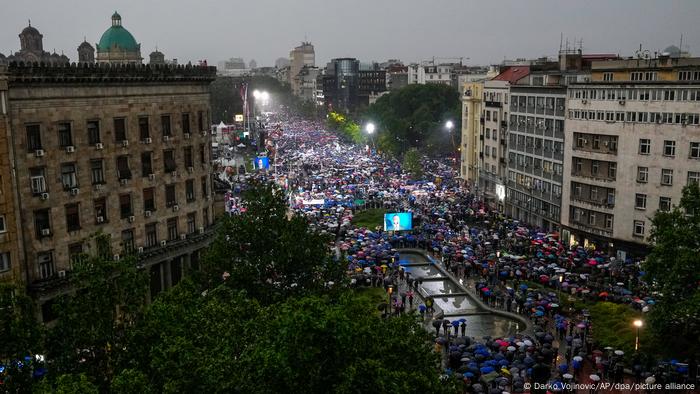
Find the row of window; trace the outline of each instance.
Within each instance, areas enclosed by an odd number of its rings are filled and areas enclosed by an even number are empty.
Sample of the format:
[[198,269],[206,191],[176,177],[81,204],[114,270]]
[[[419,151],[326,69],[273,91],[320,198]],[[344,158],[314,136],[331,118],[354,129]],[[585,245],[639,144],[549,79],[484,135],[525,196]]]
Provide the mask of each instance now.
[[560,154],[563,153],[563,142],[555,141],[548,139],[526,136],[514,133],[510,133],[509,136],[509,143],[512,148],[517,148],[522,151],[523,148],[533,148],[537,150],[543,149],[546,152],[552,152],[556,154]]
[[[60,176],[59,180],[64,190],[79,188],[78,175],[78,164],[74,162],[60,163]],[[30,183],[32,194],[39,195],[49,191],[47,180],[47,167],[30,167]],[[106,184],[106,179],[105,173],[109,170],[104,159],[98,158],[89,160],[91,180],[93,185]],[[116,158],[117,179],[122,180],[133,179],[129,155],[121,155]],[[155,173],[153,167],[153,151],[141,152],[141,177],[148,177]],[[163,172],[168,173],[176,172],[178,168],[174,149],[163,150]],[[193,146],[183,147],[184,155],[184,166],[189,169],[194,167]],[[206,153],[205,144],[200,144],[200,163],[206,164]]]
[[509,152],[509,159],[510,163],[514,163],[518,166],[528,168],[532,168],[536,170],[542,169],[543,173],[548,174],[554,174],[560,177],[563,173],[563,165],[558,163],[526,155]]
[[509,128],[514,131],[516,130],[534,132],[535,130],[552,131],[559,133],[563,133],[564,129],[564,120],[518,115],[511,114],[510,119]]
[[498,131],[499,130],[495,129],[491,130],[490,128],[485,128],[485,138],[488,139],[492,139],[495,141],[497,141],[498,135],[497,137]]
[[[27,146],[27,151],[32,152],[39,150],[44,149],[43,139],[45,134],[40,123],[26,124]],[[83,139],[75,139],[74,130],[74,122],[67,121],[57,123],[56,127],[58,134],[58,146],[63,148],[76,145],[75,141]],[[86,121],[84,130],[86,138],[87,144],[93,146],[99,143],[103,143],[101,121],[97,119]],[[124,117],[113,118],[113,129],[115,143],[121,143],[129,140],[128,119]],[[145,141],[151,137],[151,117],[147,116],[139,116],[137,121],[138,123],[138,133],[140,141]],[[169,137],[173,136],[173,122],[170,114],[160,115],[160,129],[163,137]],[[187,134],[191,133],[191,122],[189,113],[183,113],[181,116],[180,129],[183,134]],[[198,111],[198,131],[205,131],[205,116],[203,111]]]
[[[663,140],[662,155],[666,157],[675,157],[677,152],[676,151],[676,141],[672,140]],[[639,146],[638,153],[641,155],[650,155],[652,151],[651,146],[651,139],[639,139]],[[689,145],[688,155],[687,157],[691,159],[700,159],[700,142],[690,142]]]
[[696,88],[682,88],[678,89],[660,88],[631,88],[625,89],[601,88],[569,89],[569,99],[594,100],[601,100],[618,101],[622,100],[639,101],[700,101],[700,89]]
[[531,197],[528,195],[519,191],[508,188],[506,191],[506,196],[507,200],[514,202],[531,212],[533,212],[550,218],[558,222],[560,220],[561,208],[554,204],[535,198]]
[[606,229],[611,231],[613,229],[614,219],[614,215],[575,207],[571,207],[572,221],[578,223]]
[[546,110],[551,111],[557,110],[557,112],[563,111],[565,108],[565,99],[552,97],[532,96],[512,95],[511,100],[511,111],[517,111],[519,107],[521,112],[542,113]]
[[491,152],[492,156],[492,157],[497,158],[497,149],[498,148],[494,147],[485,146],[484,149],[485,156],[488,157],[489,157]]
[[627,122],[644,123],[694,125],[700,124],[700,113],[682,113],[660,112],[615,111],[590,110],[570,109],[568,115],[568,119],[581,120],[587,120],[611,122]]
[[[150,223],[145,225],[145,244],[142,246],[146,248],[155,247],[160,244],[160,240],[175,241],[180,238],[179,217],[168,218],[165,224],[165,237],[159,236],[159,223]],[[52,277],[56,274],[56,269],[54,259],[54,250],[44,251],[37,254],[37,265],[40,279],[48,279]],[[136,251],[135,236],[135,229],[133,228],[121,231],[121,237],[122,253],[129,254]],[[68,249],[69,262],[74,263],[82,257],[84,252],[84,242],[69,244]],[[196,219],[196,212],[191,212],[186,215],[186,223],[185,234],[194,234],[198,229]],[[204,228],[208,226],[209,218],[209,213],[206,207],[202,212],[202,219]],[[2,268],[2,254],[0,254],[0,268]],[[9,268],[9,254],[7,258]]]
[[[597,150],[602,151],[606,150],[609,152],[616,152],[618,144],[618,136],[611,136],[594,134],[574,133],[575,141],[575,147],[579,149],[583,149],[587,148],[593,150]],[[602,149],[603,146],[606,149]]]
[[526,175],[518,173],[514,171],[509,171],[508,174],[509,180],[525,188],[531,188],[532,190],[544,192],[542,193],[547,194],[552,194],[556,197],[560,197],[562,190],[561,186],[547,181],[539,179]]
[[589,175],[594,178],[612,180],[616,180],[616,171],[617,163],[608,161],[591,160],[573,157],[574,168],[571,174],[578,176],[584,176]]
[[[660,178],[660,185],[665,186],[672,186],[674,179],[674,169],[661,169]],[[641,166],[637,166],[637,175],[636,179],[637,183],[649,183],[649,167]],[[700,182],[700,171],[688,171],[686,181],[687,184],[696,183]]]
[[[46,208],[34,211],[34,218],[36,237],[41,238],[51,235],[51,213],[50,208]],[[65,205],[66,228],[69,232],[78,231],[82,228],[80,214],[80,203],[72,203]],[[127,219],[134,215],[134,203],[132,193],[123,193],[118,196],[120,217],[122,219]],[[93,200],[93,204],[95,217],[95,223],[100,224],[109,222],[107,197],[103,197]],[[155,188],[147,188],[142,190],[142,201],[144,213],[149,216],[157,209]],[[173,207],[178,206],[177,195],[177,184],[164,185],[164,200],[163,202],[166,207]],[[186,203],[196,202],[195,182],[192,178],[184,182],[185,186]],[[201,196],[205,198],[209,196],[207,186],[207,176],[201,177]]]

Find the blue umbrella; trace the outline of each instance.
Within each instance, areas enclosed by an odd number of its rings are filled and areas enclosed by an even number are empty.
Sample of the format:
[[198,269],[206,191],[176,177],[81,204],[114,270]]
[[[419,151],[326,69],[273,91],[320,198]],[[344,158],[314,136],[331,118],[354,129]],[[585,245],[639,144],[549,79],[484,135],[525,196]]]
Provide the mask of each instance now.
[[488,366],[486,367],[482,367],[480,370],[481,373],[483,374],[487,374],[496,370],[492,367]]
[[475,376],[472,372],[466,372],[462,375],[467,378],[471,378]]
[[419,311],[424,312],[426,311],[427,307],[424,305],[422,304],[418,306]]
[[459,327],[460,323],[458,320],[455,320],[454,322],[453,320],[451,324],[456,328]]
[[466,322],[466,319],[462,318],[458,320],[461,324],[462,323]]
[[501,366],[505,366],[509,365],[509,364],[508,360],[504,359],[503,359],[498,362],[498,364]]

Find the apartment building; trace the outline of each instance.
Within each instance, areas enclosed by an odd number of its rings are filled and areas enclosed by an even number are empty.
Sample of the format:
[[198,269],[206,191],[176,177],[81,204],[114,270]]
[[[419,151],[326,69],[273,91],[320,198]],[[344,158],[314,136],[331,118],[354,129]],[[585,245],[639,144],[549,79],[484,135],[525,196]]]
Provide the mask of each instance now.
[[666,54],[659,57],[592,62],[590,81],[570,85],[568,96],[567,135],[564,150],[564,162],[567,168],[564,173],[562,207],[563,235],[572,242],[583,244],[593,243],[608,250],[617,251],[620,258],[643,251],[651,229],[651,218],[657,210],[668,210],[680,201],[682,189],[687,183],[700,181],[700,58],[679,57]]

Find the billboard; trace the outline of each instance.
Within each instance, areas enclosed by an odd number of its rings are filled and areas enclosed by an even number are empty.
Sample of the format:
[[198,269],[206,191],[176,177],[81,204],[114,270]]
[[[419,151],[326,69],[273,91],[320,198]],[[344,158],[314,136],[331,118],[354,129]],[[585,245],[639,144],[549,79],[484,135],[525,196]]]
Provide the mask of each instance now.
[[236,114],[235,117],[235,122],[243,122],[244,120],[244,118],[242,114]]
[[254,167],[257,169],[269,169],[269,158],[267,157],[257,157],[254,161]]
[[384,231],[397,231],[412,230],[412,212],[404,212],[402,213],[384,213]]

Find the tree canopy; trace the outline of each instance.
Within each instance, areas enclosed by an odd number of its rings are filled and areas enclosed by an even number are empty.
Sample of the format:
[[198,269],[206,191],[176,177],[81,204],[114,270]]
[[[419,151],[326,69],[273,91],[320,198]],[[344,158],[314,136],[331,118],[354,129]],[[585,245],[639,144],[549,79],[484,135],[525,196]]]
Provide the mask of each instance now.
[[[397,155],[401,155],[412,148],[420,149],[424,153],[432,155],[446,155],[453,154],[460,141],[460,133],[461,107],[458,91],[449,86],[437,84],[413,84],[382,96],[368,108],[363,117],[376,123],[378,130],[377,134],[380,149],[390,152]],[[444,127],[447,120],[454,122],[453,135]]]
[[654,247],[644,263],[645,279],[656,293],[657,303],[650,313],[652,330],[662,338],[673,338],[673,341],[666,341],[669,345],[669,351],[679,354],[694,355],[700,354],[700,346],[697,340],[697,334],[700,330],[700,255],[700,189],[697,183],[692,183],[684,188],[680,204],[668,212],[657,211],[652,221],[651,241]]

